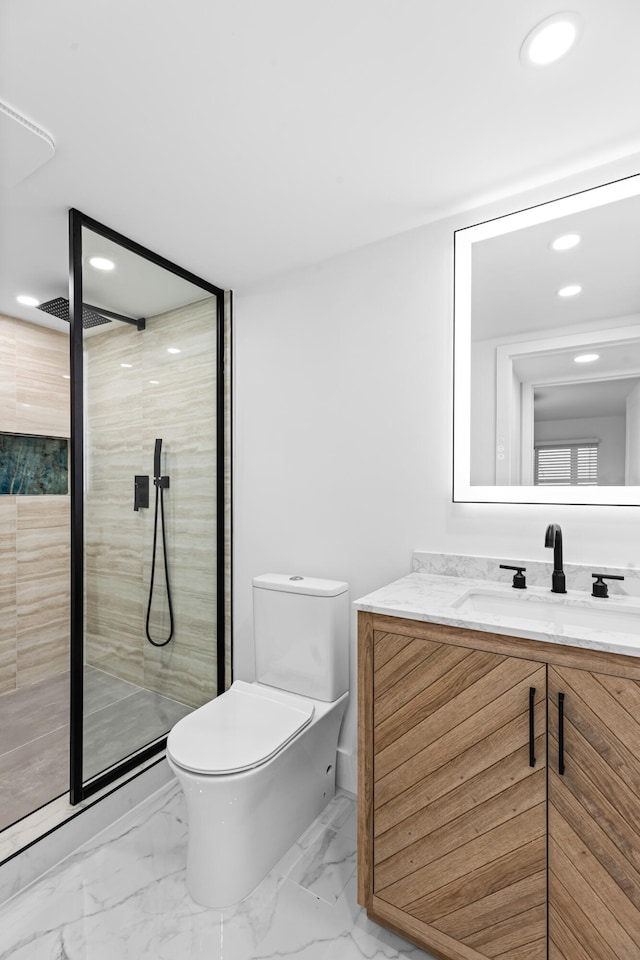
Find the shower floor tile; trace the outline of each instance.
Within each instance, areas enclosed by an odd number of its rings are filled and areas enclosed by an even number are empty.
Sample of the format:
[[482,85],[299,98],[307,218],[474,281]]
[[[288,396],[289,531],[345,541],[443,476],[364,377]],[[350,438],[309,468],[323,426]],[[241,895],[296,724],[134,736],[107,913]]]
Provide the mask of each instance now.
[[[52,678],[0,695],[0,831],[69,791],[69,673],[65,672]],[[84,682],[85,723],[84,728],[84,778],[91,778],[147,744],[162,737],[178,721],[192,709],[95,668],[85,666]]]
[[153,741],[165,735],[175,723],[191,712],[192,708],[147,690],[137,688],[136,692],[112,704],[85,716],[83,754],[84,759],[83,770],[85,779],[92,777]]
[[85,716],[102,709],[136,693],[142,688],[130,682],[121,679],[96,668],[86,666],[84,673],[83,696]]
[[68,723],[69,717],[69,673],[65,672],[54,677],[4,694],[0,696],[0,756],[39,738]]
[[56,730],[0,755],[0,828],[1,830],[69,790],[69,726],[61,726]]
[[322,874],[330,846],[341,847],[340,857],[345,864],[352,862],[350,827],[356,800],[341,793],[328,805],[323,823],[318,819],[305,834],[314,837],[313,843],[298,842],[299,857],[285,857],[249,897],[235,906],[223,910],[207,909],[194,903],[185,890],[186,828],[184,797],[175,781],[117,822],[0,909],[0,960],[87,960],[139,960],[146,956],[155,960],[253,960],[281,957],[309,960],[435,960],[429,955],[369,920],[356,902],[356,874],[348,867],[349,876],[340,892],[334,887],[328,900],[317,895],[312,887],[293,880],[286,863],[296,862],[298,881]]

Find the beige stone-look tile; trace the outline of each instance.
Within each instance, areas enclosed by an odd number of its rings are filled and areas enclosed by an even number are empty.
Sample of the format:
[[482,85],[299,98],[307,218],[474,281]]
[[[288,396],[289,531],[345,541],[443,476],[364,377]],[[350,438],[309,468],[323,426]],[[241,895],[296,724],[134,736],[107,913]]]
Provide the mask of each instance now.
[[16,390],[16,432],[34,435],[69,438],[70,429],[69,424],[70,414],[69,395],[58,400],[54,392],[56,384],[52,378],[31,379],[22,377],[18,379]]
[[216,695],[216,654],[215,631],[210,635],[206,649],[198,649],[185,644],[178,631],[175,638],[166,647],[156,648],[147,643],[144,649],[144,686],[172,699],[195,708],[211,700]]
[[63,379],[69,368],[69,335],[5,316],[0,318],[0,429],[37,435],[69,436],[70,391],[68,379]]
[[10,630],[0,633],[0,695],[16,689],[17,675],[16,658],[17,644],[15,626],[15,617],[10,620],[13,626]]
[[[58,375],[61,379],[64,374],[69,374],[69,334],[37,325],[25,321],[15,320],[15,334],[16,348],[20,361],[20,366],[35,376],[45,376]],[[64,384],[60,389],[61,394],[65,392]],[[68,383],[66,390],[68,394]]]
[[63,377],[69,373],[69,339],[67,334],[30,324],[17,321],[15,330],[16,368],[16,425],[18,431],[32,434],[68,437],[70,433],[70,397],[69,380]]
[[3,613],[0,617],[0,637],[7,628],[5,621],[13,609],[15,613],[16,556],[17,498],[12,496],[2,496],[0,500],[0,609]]
[[87,665],[100,669],[137,686],[143,686],[143,652],[142,647],[143,637],[129,633],[110,633],[101,622],[100,627],[103,632],[99,633],[93,632],[88,628],[85,633],[85,655]]
[[[70,558],[70,497],[43,496],[17,497],[16,555],[17,579],[19,583],[29,580],[38,581],[45,577],[65,575],[68,581]],[[68,603],[69,591],[68,584],[65,595]]]
[[15,321],[0,314],[0,430],[7,432],[15,432],[16,428],[15,416],[16,412],[16,370]]
[[30,630],[22,635],[19,630],[17,640],[16,677],[16,687],[21,688],[37,682],[48,679],[69,668],[70,655],[69,621],[62,619],[58,621],[52,620],[39,628],[36,638]]
[[70,585],[69,497],[28,496],[16,498],[16,561],[15,565],[16,585],[16,682],[19,687],[50,677],[68,668],[69,659]]
[[[139,665],[144,664],[144,685],[193,706],[209,699],[215,690],[216,567],[215,546],[215,375],[215,298],[149,319],[144,333],[123,327],[87,339],[88,387],[88,493],[86,503],[87,661],[135,683],[143,683]],[[154,648],[146,639],[145,621],[151,570],[155,492],[152,481],[155,438],[163,438],[162,470],[172,481],[164,496],[168,556],[176,626],[175,639],[165,648]],[[158,542],[154,594],[150,622],[152,636],[162,640],[169,634],[162,545]],[[150,509],[133,512],[133,480],[135,473],[150,476]],[[179,347],[181,354],[168,354],[169,346]],[[120,362],[134,364],[123,373]]]
[[105,573],[95,574],[87,565],[86,586],[86,628],[85,635],[87,663],[111,673],[120,678],[141,685],[142,677],[142,644],[144,637],[143,585],[141,579],[127,580],[117,573]]
[[140,683],[142,678],[141,642],[144,636],[144,593],[142,555],[143,528],[148,521],[144,511],[133,512],[133,485],[124,480],[103,478],[87,499],[85,506],[85,602],[87,662],[133,683]]
[[68,769],[69,727],[60,727],[43,737],[0,757],[0,830],[68,790],[69,776]]
[[69,722],[69,671],[67,670],[43,681],[16,689],[5,696],[0,696],[0,756],[34,741]]

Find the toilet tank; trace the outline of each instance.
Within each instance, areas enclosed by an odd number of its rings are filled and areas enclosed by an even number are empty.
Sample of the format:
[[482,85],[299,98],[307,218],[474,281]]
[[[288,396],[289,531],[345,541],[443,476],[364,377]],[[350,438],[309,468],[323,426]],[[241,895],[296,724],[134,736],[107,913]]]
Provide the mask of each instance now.
[[256,665],[256,680],[267,685],[325,701],[334,701],[348,690],[349,676],[349,609],[348,586],[346,582],[282,574],[266,574],[253,578],[253,604]]

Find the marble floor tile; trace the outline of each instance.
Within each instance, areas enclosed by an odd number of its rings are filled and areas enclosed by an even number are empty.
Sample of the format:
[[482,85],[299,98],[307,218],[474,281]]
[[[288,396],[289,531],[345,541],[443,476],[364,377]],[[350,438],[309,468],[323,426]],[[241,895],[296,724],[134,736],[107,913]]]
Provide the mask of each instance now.
[[327,806],[318,819],[317,823],[326,826],[333,830],[345,833],[355,841],[357,837],[357,803],[353,798],[344,793],[337,793]]
[[[356,879],[354,873],[331,903],[274,869],[245,901],[220,911],[197,906],[185,891],[187,826],[182,792],[174,781],[91,841],[27,889],[0,908],[0,960],[143,960],[205,960],[266,960],[285,957],[300,960],[431,960],[429,955],[369,920],[356,902]],[[348,832],[331,829],[316,821],[305,835],[320,838],[325,830],[333,835],[327,845],[321,841],[316,854],[321,858],[338,836],[348,840]],[[347,808],[338,798],[328,817]],[[309,856],[312,843],[305,847]]]
[[307,848],[302,856],[288,873],[288,879],[296,883],[308,892],[330,904],[336,902],[356,870],[356,842],[344,833],[339,833],[325,827]]

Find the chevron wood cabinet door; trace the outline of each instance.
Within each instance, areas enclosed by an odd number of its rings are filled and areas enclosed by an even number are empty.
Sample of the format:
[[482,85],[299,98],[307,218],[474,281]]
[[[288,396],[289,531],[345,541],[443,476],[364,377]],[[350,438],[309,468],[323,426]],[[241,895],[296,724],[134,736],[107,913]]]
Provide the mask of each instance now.
[[549,960],[632,960],[640,957],[640,680],[584,670],[549,666]]
[[410,622],[404,621],[396,633],[391,618],[385,618],[385,629],[375,629],[376,617],[361,616],[359,695],[361,804],[360,822],[359,896],[370,916],[445,960],[547,960],[546,665],[538,661],[441,641],[433,624],[429,637],[409,635]]

